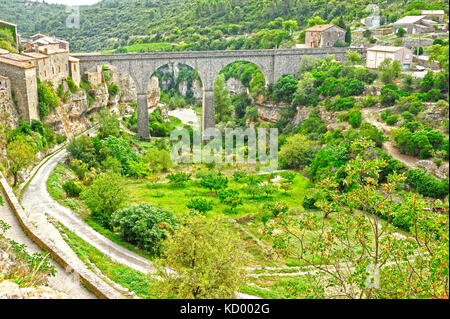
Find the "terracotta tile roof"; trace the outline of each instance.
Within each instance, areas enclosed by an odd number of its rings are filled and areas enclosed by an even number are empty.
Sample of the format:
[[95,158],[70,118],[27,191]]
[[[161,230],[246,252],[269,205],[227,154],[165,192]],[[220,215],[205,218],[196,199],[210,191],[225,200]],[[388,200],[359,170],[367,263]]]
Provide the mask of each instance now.
[[328,25],[316,25],[311,27],[307,29],[306,30],[306,31],[319,32],[326,30],[332,27],[336,27],[341,29],[344,30],[338,26],[337,26],[330,24]]

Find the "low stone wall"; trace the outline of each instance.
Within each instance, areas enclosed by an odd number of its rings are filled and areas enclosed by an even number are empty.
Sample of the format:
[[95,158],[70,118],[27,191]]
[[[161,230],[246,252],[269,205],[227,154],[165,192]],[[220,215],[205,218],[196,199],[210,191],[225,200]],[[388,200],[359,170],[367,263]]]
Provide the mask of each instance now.
[[85,284],[96,296],[102,299],[121,299],[125,297],[115,290],[89,270],[83,268],[72,262],[70,257],[58,247],[43,236],[39,229],[31,223],[6,180],[0,171],[0,185],[10,206],[26,234],[40,247],[51,255],[53,259],[66,269],[71,269],[73,273],[79,276],[81,282]]

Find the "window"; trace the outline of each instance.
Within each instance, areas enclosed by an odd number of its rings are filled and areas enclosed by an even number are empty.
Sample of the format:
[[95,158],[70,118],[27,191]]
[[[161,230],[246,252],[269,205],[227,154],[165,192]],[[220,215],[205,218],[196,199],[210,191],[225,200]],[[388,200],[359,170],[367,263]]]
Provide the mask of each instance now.
[[406,54],[405,57],[407,59],[411,58],[410,57],[410,54]]

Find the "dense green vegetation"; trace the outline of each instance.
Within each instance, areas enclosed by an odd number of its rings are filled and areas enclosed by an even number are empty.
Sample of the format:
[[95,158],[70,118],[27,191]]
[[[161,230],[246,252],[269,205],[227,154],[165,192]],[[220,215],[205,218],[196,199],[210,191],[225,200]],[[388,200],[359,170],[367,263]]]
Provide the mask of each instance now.
[[343,26],[353,24],[370,14],[366,10],[368,4],[379,5],[383,23],[393,22],[405,14],[415,14],[422,8],[439,9],[446,8],[445,1],[437,0],[431,2],[411,1],[406,7],[404,2],[399,0],[389,2],[360,0],[350,3],[346,1],[288,0],[275,1],[243,0],[216,0],[212,1],[196,0],[183,1],[179,0],[131,0],[121,1],[117,0],[103,1],[92,6],[80,7],[80,28],[66,28],[66,21],[71,12],[66,12],[66,6],[36,3],[26,4],[12,0],[0,0],[0,19],[17,23],[20,33],[27,36],[38,32],[52,34],[70,41],[72,51],[116,50],[120,52],[159,50],[195,50],[218,49],[269,48],[291,46],[297,38],[301,39],[305,34],[297,31],[311,25],[309,18],[320,17],[319,23],[331,22]]

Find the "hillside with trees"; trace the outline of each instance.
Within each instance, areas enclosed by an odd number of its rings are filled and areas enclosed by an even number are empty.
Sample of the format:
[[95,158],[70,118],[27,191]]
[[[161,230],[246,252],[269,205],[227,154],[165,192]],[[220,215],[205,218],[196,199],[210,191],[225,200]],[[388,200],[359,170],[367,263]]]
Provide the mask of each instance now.
[[315,22],[310,18],[319,17],[322,23],[332,23],[346,27],[355,24],[368,15],[367,6],[372,4],[379,5],[383,23],[392,23],[405,14],[416,14],[419,9],[448,8],[447,0],[413,1],[405,7],[405,1],[400,0],[388,1],[377,1],[359,0],[350,2],[341,0],[328,1],[322,0],[192,0],[106,0],[92,6],[80,6],[80,28],[66,28],[67,17],[72,14],[65,6],[33,2],[19,2],[15,0],[0,0],[0,19],[18,24],[21,35],[28,36],[38,32],[55,35],[60,38],[70,41],[72,51],[89,51],[112,50],[131,45],[139,45],[138,51],[169,50],[208,50],[259,48],[263,49],[283,47],[290,47],[297,41],[301,42],[304,35],[301,31]]

